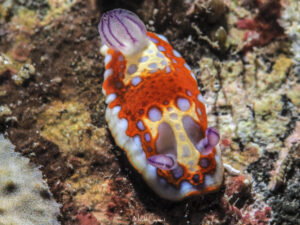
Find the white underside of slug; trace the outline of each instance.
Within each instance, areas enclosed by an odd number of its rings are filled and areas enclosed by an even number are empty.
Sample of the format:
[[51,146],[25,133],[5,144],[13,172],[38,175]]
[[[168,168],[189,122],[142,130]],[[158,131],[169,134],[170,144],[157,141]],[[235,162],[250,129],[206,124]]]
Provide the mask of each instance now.
[[[171,184],[167,183],[165,179],[158,176],[157,173],[157,168],[149,164],[147,160],[140,141],[138,136],[132,138],[127,136],[126,133],[128,122],[124,119],[119,119],[118,115],[120,110],[120,106],[116,106],[111,109],[107,106],[105,117],[109,128],[112,134],[117,145],[121,147],[125,151],[129,161],[138,171],[141,171],[141,174],[147,183],[157,194],[166,199],[174,201],[182,199],[189,195],[189,193],[200,190],[195,189],[189,182],[182,182],[179,189],[177,189],[173,186]],[[217,186],[221,184],[222,180],[223,172],[223,168],[221,158],[221,151],[217,145],[217,152],[215,156],[216,164],[216,169],[214,175],[205,175],[204,187],[209,186]],[[217,180],[220,183],[216,183]]]

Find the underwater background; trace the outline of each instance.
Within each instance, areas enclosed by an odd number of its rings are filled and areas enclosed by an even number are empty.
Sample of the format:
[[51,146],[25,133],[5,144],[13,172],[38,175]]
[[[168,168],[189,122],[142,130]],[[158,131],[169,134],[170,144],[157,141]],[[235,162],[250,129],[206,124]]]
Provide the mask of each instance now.
[[[296,0],[112,0],[0,0],[0,131],[5,136],[0,136],[0,224],[78,224],[85,225],[108,224],[195,224],[300,224],[300,16],[300,2]],[[108,10],[122,8],[134,11],[144,22],[148,30],[166,36],[171,44],[185,59],[194,73],[207,106],[208,123],[219,130],[221,137],[220,145],[223,161],[241,172],[235,174],[226,172],[222,188],[214,193],[177,202],[173,202],[161,199],[147,186],[141,177],[131,166],[124,153],[115,143],[107,127],[104,116],[106,105],[102,90],[104,68],[103,57],[100,53],[101,42],[97,28],[101,15]]]

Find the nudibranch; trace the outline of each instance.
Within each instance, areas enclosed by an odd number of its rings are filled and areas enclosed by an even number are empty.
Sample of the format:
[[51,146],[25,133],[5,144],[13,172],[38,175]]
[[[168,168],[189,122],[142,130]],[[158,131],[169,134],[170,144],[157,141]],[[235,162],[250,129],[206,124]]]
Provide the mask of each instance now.
[[180,200],[189,196],[205,194],[219,189],[223,180],[223,167],[220,150],[218,144],[220,137],[216,129],[207,126],[207,121],[205,107],[202,96],[199,91],[195,77],[190,68],[178,52],[172,48],[164,36],[148,32],[143,22],[132,12],[122,9],[116,9],[103,14],[98,27],[103,45],[100,52],[105,56],[105,66],[103,92],[106,97],[107,107],[105,117],[112,135],[117,145],[124,150],[131,164],[142,176],[148,185],[161,197],[170,200]]

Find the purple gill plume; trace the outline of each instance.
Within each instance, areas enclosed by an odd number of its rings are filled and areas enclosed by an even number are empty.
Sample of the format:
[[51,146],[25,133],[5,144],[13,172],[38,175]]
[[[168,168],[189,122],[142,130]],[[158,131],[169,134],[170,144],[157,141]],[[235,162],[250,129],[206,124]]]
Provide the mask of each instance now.
[[149,44],[148,39],[146,33],[146,28],[143,22],[139,18],[138,16],[131,12],[123,9],[114,9],[103,14],[103,15],[98,26],[99,32],[103,43],[108,46],[108,47],[121,52],[125,55],[133,55],[137,53],[143,49]]

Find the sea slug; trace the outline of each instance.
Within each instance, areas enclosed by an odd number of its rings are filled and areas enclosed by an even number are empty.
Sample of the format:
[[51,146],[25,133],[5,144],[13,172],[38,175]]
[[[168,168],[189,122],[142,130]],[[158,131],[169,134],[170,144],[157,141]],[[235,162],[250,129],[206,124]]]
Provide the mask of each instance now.
[[148,185],[161,197],[173,201],[180,200],[193,195],[202,195],[219,189],[223,180],[223,165],[218,144],[220,137],[216,129],[207,126],[207,121],[205,107],[202,96],[199,91],[195,77],[190,68],[178,52],[172,48],[165,36],[147,32],[144,23],[133,13],[123,9],[116,9],[103,14],[98,27],[103,45],[100,52],[105,56],[105,66],[103,90],[108,106],[106,110],[106,119],[109,128],[118,146],[125,151],[128,158],[133,167],[140,173]]

